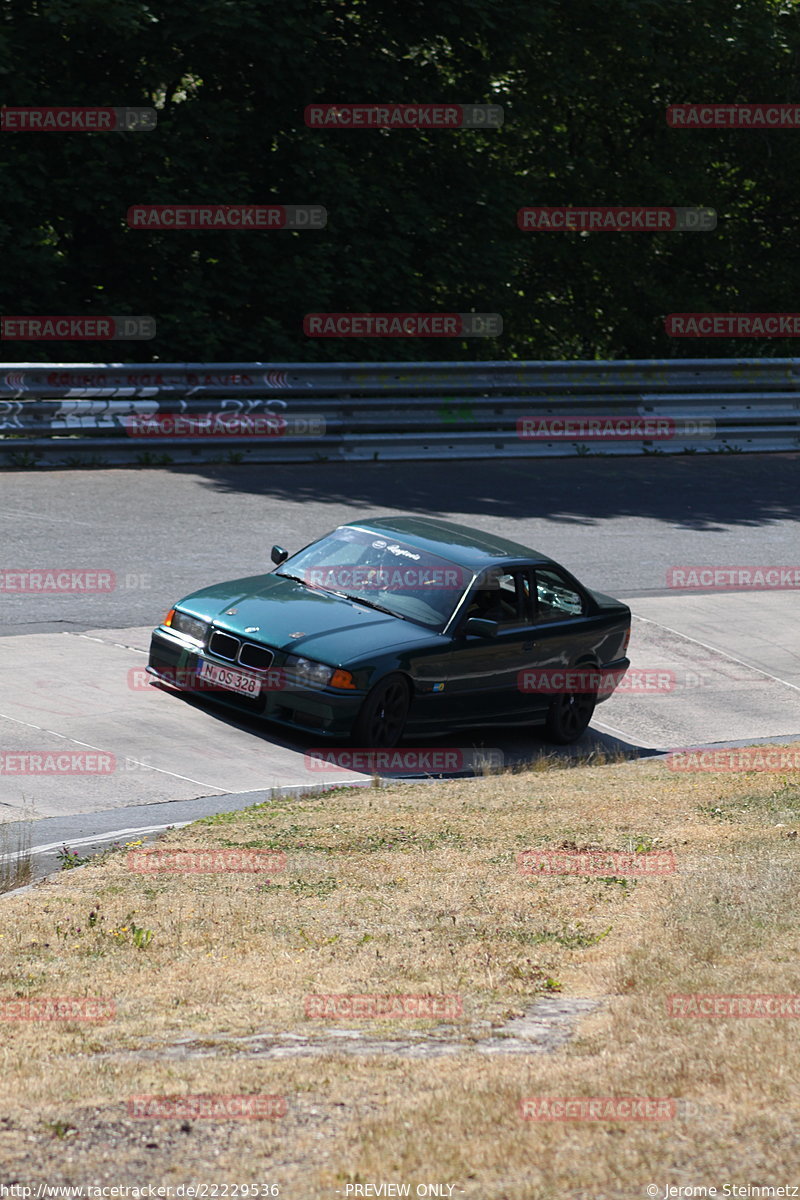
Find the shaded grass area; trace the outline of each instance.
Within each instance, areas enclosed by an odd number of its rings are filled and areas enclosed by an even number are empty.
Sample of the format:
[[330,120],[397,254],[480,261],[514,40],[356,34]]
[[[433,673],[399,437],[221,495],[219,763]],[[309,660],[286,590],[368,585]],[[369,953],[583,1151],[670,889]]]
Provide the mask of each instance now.
[[[210,817],[159,841],[161,847],[282,849],[287,869],[267,881],[259,874],[135,875],[119,851],[1,904],[0,997],[92,996],[114,999],[117,1017],[103,1024],[16,1021],[3,1023],[5,1099],[0,1100],[0,1163],[49,1182],[128,1182],[145,1167],[156,1182],[236,1181],[246,1160],[250,1177],[277,1182],[282,1195],[316,1200],[354,1182],[449,1183],[467,1197],[643,1196],[646,1184],[780,1183],[787,1164],[800,1161],[800,1138],[793,1115],[800,1100],[796,1019],[670,1019],[665,1002],[670,993],[800,994],[800,942],[796,911],[800,788],[789,777],[676,775],[656,761],[507,774],[478,780],[327,793]],[[326,1053],[313,1060],[250,1057],[223,1039],[271,1032],[328,1038],[332,1031],[359,1028],[366,1039],[399,1037],[411,1029],[478,1043],[543,995],[603,998],[569,1044],[548,1055],[505,1057],[463,1053],[433,1062],[380,1054],[367,1060]],[[175,1122],[130,1120],[125,1104],[132,1094],[188,1095],[203,1092],[285,1095],[287,1115],[278,1121]],[[662,877],[524,876],[516,870],[516,854],[527,848],[673,851],[678,870]],[[429,1020],[307,1020],[302,1001],[311,993],[460,995],[462,1014]],[[529,1122],[520,1118],[523,1097],[626,1096],[672,1097],[676,1116],[661,1122]],[[163,1058],[163,1051],[187,1037],[209,1057]]]

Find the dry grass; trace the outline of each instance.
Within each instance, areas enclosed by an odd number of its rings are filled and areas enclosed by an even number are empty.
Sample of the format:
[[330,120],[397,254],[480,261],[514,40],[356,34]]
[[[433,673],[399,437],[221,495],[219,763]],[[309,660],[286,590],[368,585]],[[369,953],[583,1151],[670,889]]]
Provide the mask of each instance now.
[[[798,1103],[797,1022],[790,1020],[683,1020],[665,1017],[667,993],[800,993],[796,909],[798,786],[773,774],[677,776],[655,761],[509,774],[477,780],[328,793],[214,817],[167,836],[159,845],[284,850],[288,868],[267,886],[258,874],[136,876],[119,853],[1,903],[0,997],[92,996],[116,999],[118,1017],[105,1025],[4,1022],[2,1068],[8,1099],[0,1100],[0,1161],[22,1181],[128,1183],[146,1167],[150,1182],[275,1182],[286,1196],[315,1200],[355,1182],[446,1183],[470,1197],[641,1196],[646,1184],[793,1183],[780,1174],[800,1159],[800,1139],[790,1114]],[[384,1053],[363,1060],[329,1053],[314,1059],[279,1060],[236,1055],[224,1038],[276,1031],[326,1035],[343,1024],[375,1039],[425,1029],[438,1036],[481,1039],[542,993],[605,998],[568,1046],[549,1055],[493,1056],[465,1052],[431,1062]],[[675,876],[634,879],[521,876],[514,865],[519,850],[567,845],[620,850],[672,849],[679,865]],[[145,1094],[262,1093],[286,1095],[288,1116],[271,1122],[129,1122],[124,1111],[128,1096]],[[319,993],[461,994],[463,1015],[443,1021],[307,1021],[302,997]],[[521,1097],[540,1096],[666,1096],[683,1102],[676,1119],[665,1122],[523,1122],[517,1112]],[[164,1047],[188,1036],[205,1046],[205,1058],[165,1058]]]
[[19,819],[0,822],[0,893],[8,892],[27,884],[32,876],[31,850],[32,817],[24,811]]

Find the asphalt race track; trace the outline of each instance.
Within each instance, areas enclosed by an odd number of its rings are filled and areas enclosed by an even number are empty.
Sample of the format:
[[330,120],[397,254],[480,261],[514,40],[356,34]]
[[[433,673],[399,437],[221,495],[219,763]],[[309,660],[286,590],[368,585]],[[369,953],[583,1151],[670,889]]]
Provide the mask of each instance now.
[[[275,789],[300,792],[343,782],[369,783],[367,776],[316,763],[309,754],[315,742],[249,722],[150,684],[143,675],[150,630],[175,600],[203,584],[271,569],[268,550],[275,541],[294,551],[340,523],[371,515],[415,513],[460,521],[527,543],[559,560],[588,585],[628,601],[634,613],[631,686],[601,706],[578,747],[619,746],[643,755],[680,747],[800,740],[800,608],[797,587],[767,586],[721,590],[670,587],[678,572],[703,567],[800,568],[798,456],[749,454],[611,459],[601,457],[522,461],[371,464],[8,472],[0,474],[1,570],[98,570],[113,575],[114,589],[100,594],[0,592],[0,716],[3,752],[69,751],[100,755],[106,773],[47,775],[0,771],[0,822],[32,815],[41,874],[63,841],[86,850],[268,798]],[[448,745],[490,748],[515,764],[547,749],[535,732],[486,730],[482,735],[449,739]]]

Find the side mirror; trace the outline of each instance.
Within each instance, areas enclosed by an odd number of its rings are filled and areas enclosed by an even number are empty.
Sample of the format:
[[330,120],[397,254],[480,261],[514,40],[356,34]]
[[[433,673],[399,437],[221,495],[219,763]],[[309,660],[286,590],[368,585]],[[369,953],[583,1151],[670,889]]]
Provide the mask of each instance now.
[[288,557],[288,551],[277,545],[273,545],[271,552],[271,560],[277,565],[279,565],[285,561]]
[[477,636],[486,638],[495,636],[498,629],[498,623],[492,620],[476,617],[472,617],[467,620],[463,631],[465,635],[473,634]]

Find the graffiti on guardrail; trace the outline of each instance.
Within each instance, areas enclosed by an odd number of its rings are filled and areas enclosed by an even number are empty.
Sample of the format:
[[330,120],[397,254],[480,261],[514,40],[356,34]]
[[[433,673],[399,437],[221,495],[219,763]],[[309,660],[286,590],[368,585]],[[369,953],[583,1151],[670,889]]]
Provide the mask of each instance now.
[[46,367],[22,363],[8,364],[0,376],[0,392],[44,397],[65,393],[77,397],[118,390],[181,393],[193,388],[212,392],[259,393],[277,388],[327,395],[357,390],[379,396],[400,391],[406,394],[434,389],[445,393],[467,388],[491,395],[520,389],[533,397],[545,389],[570,391],[575,387],[610,387],[625,397],[656,385],[671,394],[688,386],[707,393],[711,402],[718,391],[748,392],[781,384],[796,391],[800,386],[800,359],[765,359],[644,360],[616,361],[453,363],[185,363],[144,366],[140,364],[55,364]]
[[[51,364],[10,363],[0,374],[0,437],[3,465],[28,468],[42,459],[68,465],[90,458],[98,464],[192,462],[221,453],[213,438],[188,438],[186,422],[221,421],[245,434],[235,446],[228,432],[227,462],[246,462],[522,457],[572,454],[711,453],[800,449],[800,359],[707,360],[635,360],[623,362],[275,363]],[[261,417],[306,422],[301,437],[258,436]],[[128,437],[132,417],[151,432],[150,443]],[[168,431],[164,421],[179,418],[183,424]],[[462,314],[481,321],[487,314]]]
[[23,403],[19,401],[0,401],[0,430],[9,429],[21,430],[22,424]]

